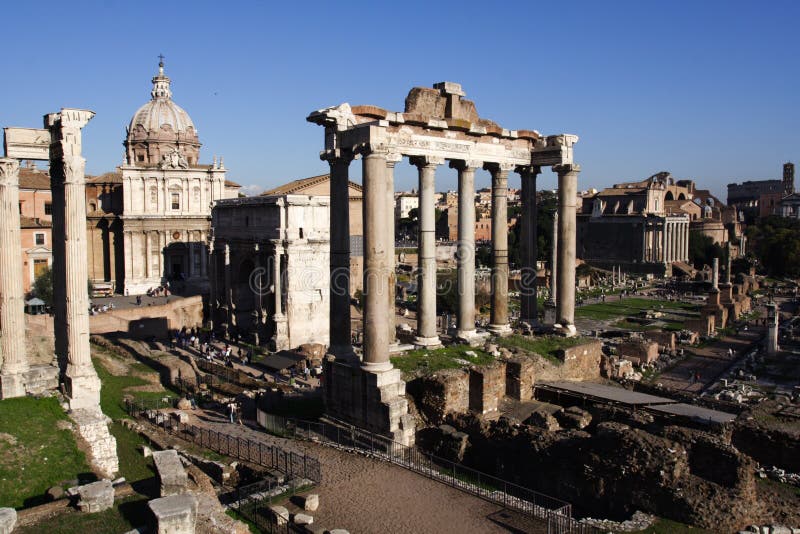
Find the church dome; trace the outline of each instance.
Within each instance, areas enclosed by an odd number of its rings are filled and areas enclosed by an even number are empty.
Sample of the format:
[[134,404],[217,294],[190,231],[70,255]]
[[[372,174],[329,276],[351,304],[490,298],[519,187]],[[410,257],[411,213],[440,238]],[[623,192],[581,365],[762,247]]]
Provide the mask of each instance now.
[[174,159],[171,155],[175,153],[190,165],[197,164],[200,144],[194,124],[185,110],[172,101],[171,81],[164,73],[163,59],[159,64],[159,73],[152,80],[151,100],[138,109],[134,115],[127,130],[127,137],[125,142],[127,163],[138,166],[154,166],[161,165]]

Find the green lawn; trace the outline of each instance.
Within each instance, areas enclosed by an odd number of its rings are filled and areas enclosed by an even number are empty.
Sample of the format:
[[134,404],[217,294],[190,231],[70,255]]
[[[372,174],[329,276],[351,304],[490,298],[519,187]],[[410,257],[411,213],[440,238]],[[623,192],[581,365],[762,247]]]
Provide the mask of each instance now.
[[582,337],[575,337],[569,338],[558,336],[541,336],[529,337],[518,335],[510,336],[496,339],[497,344],[503,347],[510,348],[518,348],[538,354],[557,364],[562,364],[561,360],[557,358],[558,351],[587,342],[588,340]]
[[[145,385],[150,383],[141,378],[136,376],[116,376],[107,371],[101,362],[95,360],[95,367],[102,383],[101,396],[101,407],[104,413],[115,420],[127,417],[127,413],[125,412],[123,398],[126,394],[125,389],[129,387]],[[155,392],[136,392],[126,393],[131,395],[138,400],[147,400],[160,399],[164,397],[176,397],[177,395],[171,391]],[[155,372],[151,369],[147,368],[148,371]]]
[[638,315],[641,311],[648,310],[694,310],[698,307],[696,305],[674,301],[659,301],[641,298],[629,298],[621,300],[607,299],[607,302],[587,305],[578,307],[575,312],[576,317],[601,320],[611,319]]
[[45,502],[42,497],[48,488],[77,479],[83,483],[96,480],[89,467],[84,454],[78,450],[72,432],[67,429],[62,430],[57,427],[59,421],[68,422],[67,417],[55,397],[39,399],[31,398],[17,398],[0,401],[0,506],[20,508]]
[[[493,357],[479,348],[471,347],[467,345],[454,345],[432,350],[422,349],[410,351],[391,358],[391,362],[394,366],[402,371],[404,375],[428,374],[445,369],[461,368],[465,365],[455,360],[460,359],[476,365],[484,365],[493,361]],[[473,358],[465,353],[469,351],[473,352],[477,355]]]
[[25,528],[18,528],[14,530],[14,534],[37,534],[43,532],[44,530],[60,534],[84,534],[89,533],[96,534],[116,534],[129,531],[134,528],[144,526],[148,523],[151,515],[147,505],[147,498],[136,495],[115,503],[113,508],[98,513],[90,514],[81,513],[75,510],[60,515],[54,520],[49,520],[47,526],[42,523]]

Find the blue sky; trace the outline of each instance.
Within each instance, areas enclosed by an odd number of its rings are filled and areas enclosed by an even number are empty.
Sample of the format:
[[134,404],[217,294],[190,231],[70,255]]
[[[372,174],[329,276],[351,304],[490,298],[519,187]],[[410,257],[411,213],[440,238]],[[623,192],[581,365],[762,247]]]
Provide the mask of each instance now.
[[[723,197],[727,182],[779,177],[784,161],[800,162],[800,83],[798,31],[800,1],[680,1],[428,2],[166,2],[14,2],[4,6],[4,79],[0,86],[0,126],[41,126],[41,115],[65,107],[91,108],[98,114],[83,132],[88,173],[108,172],[121,162],[125,128],[136,109],[148,100],[159,52],[164,54],[175,101],[191,114],[203,144],[201,160],[209,163],[215,153],[224,155],[230,178],[245,185],[266,187],[327,171],[317,156],[323,141],[322,129],[304,121],[309,111],[345,102],[402,110],[408,89],[445,80],[460,82],[481,115],[511,129],[536,129],[543,133],[575,133],[581,137],[574,154],[582,167],[580,188],[606,186],[619,181],[640,179],[665,169],[682,178],[692,178]],[[397,189],[411,188],[415,182],[414,168],[400,163],[397,172]],[[437,190],[455,186],[455,171],[443,168],[437,175]],[[554,176],[548,171],[540,181],[540,188],[554,188]],[[488,174],[481,175],[477,185],[488,185]],[[360,166],[352,165],[352,176],[360,177]]]

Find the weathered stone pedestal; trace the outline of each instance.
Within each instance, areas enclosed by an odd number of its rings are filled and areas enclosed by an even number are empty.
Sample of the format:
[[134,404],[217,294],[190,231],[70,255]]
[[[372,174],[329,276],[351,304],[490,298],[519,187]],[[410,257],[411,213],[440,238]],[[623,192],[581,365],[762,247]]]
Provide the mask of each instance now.
[[156,518],[158,534],[193,534],[195,530],[198,506],[198,500],[193,494],[187,493],[177,495],[173,495],[152,500],[147,504]]
[[115,492],[111,480],[104,479],[99,481],[77,487],[77,493],[79,497],[78,503],[78,507],[82,512],[89,513],[96,513],[112,508],[114,503]]
[[415,428],[414,418],[408,413],[408,402],[405,396],[405,383],[402,379],[400,370],[392,368],[375,371],[362,369],[358,362],[341,359],[329,354],[324,360],[324,373],[325,379],[323,385],[326,413],[372,432],[392,438],[395,442],[410,446],[414,444]]
[[11,534],[16,523],[17,519],[17,515],[16,511],[12,508],[0,508],[0,534]]
[[557,321],[556,314],[556,305],[554,300],[547,300],[544,304],[544,324],[549,327],[554,327]]
[[184,493],[188,490],[188,476],[178,455],[177,451],[173,450],[165,450],[161,451],[154,451],[152,454],[160,483],[160,494],[162,497]]
[[69,414],[76,426],[78,434],[90,447],[90,461],[95,470],[99,471],[102,476],[113,477],[119,470],[119,464],[116,449],[116,439],[109,433],[108,426],[110,419],[101,412],[98,406],[93,409],[87,409],[71,410]]
[[728,317],[728,309],[721,304],[720,299],[720,293],[719,289],[713,288],[709,293],[707,302],[701,313],[702,316],[714,316],[715,320],[715,328],[725,328]]

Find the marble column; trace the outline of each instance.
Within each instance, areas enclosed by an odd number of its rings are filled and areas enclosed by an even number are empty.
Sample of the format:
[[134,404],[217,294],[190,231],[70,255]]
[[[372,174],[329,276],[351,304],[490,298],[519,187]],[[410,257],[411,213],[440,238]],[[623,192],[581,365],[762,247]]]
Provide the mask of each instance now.
[[477,334],[475,326],[475,189],[474,182],[475,170],[482,166],[482,162],[474,161],[452,160],[449,165],[458,170],[458,239],[457,248],[458,290],[459,300],[457,316],[457,337],[471,342]]
[[349,165],[353,158],[352,152],[339,150],[327,152],[323,157],[329,162],[331,179],[330,192],[330,311],[329,316],[330,352],[338,357],[352,357],[354,353],[352,347],[350,293],[350,223],[349,200]]
[[209,279],[209,310],[210,328],[214,328],[217,321],[218,295],[217,262],[217,256],[214,249],[215,246],[213,238],[209,241],[208,250],[208,263],[209,267],[208,271]]
[[441,344],[436,327],[436,279],[437,273],[435,251],[435,174],[437,166],[443,164],[444,160],[440,158],[421,157],[412,159],[411,163],[418,167],[419,181],[419,224],[418,247],[417,300],[417,335],[414,342],[416,346],[437,346]]
[[25,335],[24,304],[20,231],[19,192],[19,163],[16,159],[0,158],[0,363],[0,399],[25,396],[26,392],[26,373],[29,368],[25,346]]
[[284,316],[283,303],[282,274],[281,264],[282,260],[283,252],[280,245],[276,245],[276,247],[273,259],[273,292],[274,300],[275,316],[281,318]]
[[145,275],[147,279],[152,278],[152,266],[151,251],[152,247],[151,242],[151,232],[147,231],[145,233],[145,263],[146,261],[145,270]]
[[559,216],[558,235],[559,239],[558,256],[558,281],[557,320],[561,326],[562,332],[569,336],[576,334],[574,323],[575,294],[576,230],[577,185],[580,166],[575,164],[553,166],[558,175],[558,202]]
[[684,261],[688,263],[689,261],[689,246],[690,226],[688,220],[684,225],[684,247],[683,251]]
[[731,285],[732,254],[732,250],[731,243],[729,240],[726,244],[726,255],[727,255],[725,276],[724,279],[724,283],[727,285]]
[[509,335],[511,331],[508,316],[508,280],[509,274],[508,253],[507,181],[509,172],[514,166],[503,164],[487,163],[484,168],[492,174],[492,264],[491,282],[492,286],[491,301],[490,324],[488,328],[495,335]]
[[386,196],[385,227],[387,233],[388,253],[388,273],[389,277],[388,294],[388,307],[389,311],[387,327],[388,329],[388,337],[390,345],[396,345],[398,342],[396,334],[396,262],[395,245],[396,241],[395,224],[395,210],[394,169],[397,163],[403,158],[399,153],[389,153],[387,156],[385,177],[387,186]]
[[81,130],[95,114],[91,111],[71,109],[62,109],[60,113],[49,114],[45,118],[45,124],[51,134],[50,157],[50,171],[53,202],[53,281],[54,289],[56,350],[65,391],[71,410],[84,409],[99,411],[100,393],[100,381],[92,363],[89,343],[87,238],[86,229],[85,161],[81,154]]
[[230,246],[227,242],[224,245],[224,298],[227,314],[225,320],[229,328],[235,324],[235,316],[233,308],[232,295],[230,247]]
[[[558,247],[558,210],[553,215],[553,224],[551,237],[552,243],[550,262],[549,296],[544,305],[545,309],[544,314],[544,321],[547,326],[551,327],[555,325],[557,321],[556,314],[557,286],[557,269]],[[615,269],[612,264],[612,288],[615,283]]]
[[390,278],[389,267],[390,244],[386,224],[387,199],[389,186],[387,179],[387,151],[381,147],[369,147],[362,156],[364,255],[364,292],[365,302],[364,316],[363,369],[369,372],[379,372],[393,369],[389,359],[389,314],[388,299]]
[[718,290],[719,272],[719,259],[715,256],[712,261],[712,290]]
[[539,166],[528,166],[518,168],[521,178],[522,223],[520,236],[521,274],[520,301],[521,309],[520,320],[534,326],[538,323],[537,279],[538,271],[537,267],[538,253],[538,236],[537,188],[536,183],[537,177],[541,170]]

